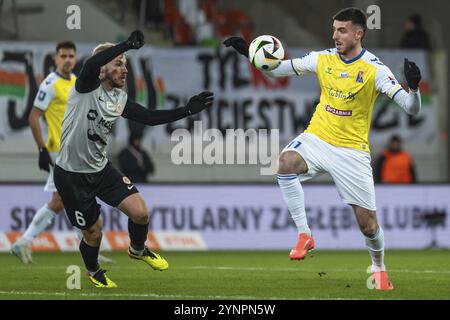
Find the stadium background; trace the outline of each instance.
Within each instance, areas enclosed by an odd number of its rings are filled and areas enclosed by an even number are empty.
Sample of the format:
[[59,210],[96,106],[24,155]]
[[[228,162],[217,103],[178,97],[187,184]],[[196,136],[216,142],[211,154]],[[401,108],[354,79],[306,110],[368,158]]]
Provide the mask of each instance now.
[[[354,5],[363,9],[376,4],[381,8],[381,30],[369,30],[363,43],[390,67],[400,82],[404,82],[402,74],[403,56],[416,61],[422,71],[423,79],[421,85],[423,109],[418,117],[410,118],[399,108],[380,96],[374,111],[371,144],[373,159],[377,156],[393,133],[404,137],[406,149],[414,156],[419,184],[406,186],[396,185],[377,185],[378,215],[385,232],[387,248],[425,248],[431,246],[450,247],[449,217],[450,201],[449,167],[448,58],[450,21],[446,16],[450,5],[444,1],[375,1],[268,1],[168,1],[72,1],[66,0],[0,1],[0,250],[8,252],[10,243],[26,228],[34,213],[50,197],[42,189],[47,174],[38,170],[36,149],[27,120],[37,87],[52,68],[51,60],[56,42],[67,39],[77,42],[79,66],[98,42],[123,40],[135,27],[144,30],[147,46],[129,54],[130,68],[128,87],[131,96],[152,108],[171,108],[184,102],[192,94],[208,88],[216,93],[216,102],[210,114],[201,114],[204,128],[280,129],[280,149],[305,128],[318,97],[318,88],[314,76],[273,81],[252,70],[243,58],[219,45],[223,39],[234,34],[241,34],[248,39],[261,34],[272,34],[281,39],[289,57],[300,56],[313,49],[331,47],[331,16],[341,8]],[[193,120],[183,120],[174,124],[146,129],[143,144],[154,160],[156,170],[149,184],[139,186],[153,212],[151,241],[154,246],[166,250],[243,249],[288,249],[295,240],[296,232],[283,203],[273,175],[260,175],[259,165],[174,165],[170,159],[173,145],[169,136],[175,128],[192,129]],[[328,175],[304,186],[308,214],[318,247],[325,249],[365,249],[350,207],[341,203]],[[77,250],[76,239],[64,217],[59,217],[46,233],[33,243],[36,250]],[[413,13],[420,13],[433,45],[430,51],[398,48],[405,19]],[[106,249],[122,249],[126,247],[126,220],[113,209],[103,206],[107,234]],[[118,152],[126,146],[130,125],[122,118],[117,125],[109,149],[110,159],[116,164]],[[81,10],[81,30],[68,30],[66,8],[76,3]],[[145,14],[155,8],[156,2],[162,15]]]

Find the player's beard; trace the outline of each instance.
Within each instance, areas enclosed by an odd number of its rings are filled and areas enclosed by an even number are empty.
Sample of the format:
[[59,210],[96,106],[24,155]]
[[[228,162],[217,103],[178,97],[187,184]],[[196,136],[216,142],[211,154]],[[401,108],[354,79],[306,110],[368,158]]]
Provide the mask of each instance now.
[[74,66],[71,64],[67,64],[69,65],[64,65],[63,70],[66,74],[70,74],[73,70]]
[[120,80],[116,80],[108,73],[106,73],[104,79],[104,81],[108,81],[114,89],[115,88],[120,88],[120,89],[124,88],[126,81],[123,81],[123,84]]
[[345,45],[346,44],[341,43],[341,50],[340,52],[338,51],[339,54],[344,56],[353,50],[356,46],[356,45],[349,44]]

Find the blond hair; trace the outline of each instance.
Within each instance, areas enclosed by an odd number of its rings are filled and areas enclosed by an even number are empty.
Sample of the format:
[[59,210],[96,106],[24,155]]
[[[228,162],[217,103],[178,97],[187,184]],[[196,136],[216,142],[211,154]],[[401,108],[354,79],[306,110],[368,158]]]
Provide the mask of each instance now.
[[111,47],[115,46],[115,44],[109,42],[105,42],[98,45],[93,49],[92,54],[93,55],[94,55],[107,49]]

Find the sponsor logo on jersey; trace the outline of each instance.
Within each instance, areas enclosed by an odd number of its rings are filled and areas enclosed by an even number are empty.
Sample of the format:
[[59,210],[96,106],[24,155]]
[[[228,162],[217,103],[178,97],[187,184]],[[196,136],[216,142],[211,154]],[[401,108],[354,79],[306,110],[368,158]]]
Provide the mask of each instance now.
[[352,110],[341,110],[334,108],[329,105],[326,105],[325,108],[326,111],[335,115],[342,116],[352,116]]
[[340,77],[343,78],[348,78],[349,77],[348,73],[344,72],[340,72]]
[[98,121],[97,126],[105,128],[107,130],[103,130],[103,132],[108,133],[112,128],[114,123],[113,121],[109,121],[105,120],[103,117]]
[[358,75],[356,79],[356,82],[362,83],[364,82],[363,77],[364,72],[363,71],[359,71]]
[[107,143],[103,140],[101,136],[97,134],[94,130],[90,129],[88,129],[87,133],[88,139],[94,142],[99,142],[104,145],[107,145]]
[[90,109],[87,114],[87,116],[88,120],[93,121],[97,118],[98,114],[98,112],[94,109]]
[[326,88],[328,91],[329,96],[335,98],[344,100],[348,100],[353,101],[355,98],[355,93],[350,92],[346,93],[343,93],[342,90],[339,90],[331,88]]

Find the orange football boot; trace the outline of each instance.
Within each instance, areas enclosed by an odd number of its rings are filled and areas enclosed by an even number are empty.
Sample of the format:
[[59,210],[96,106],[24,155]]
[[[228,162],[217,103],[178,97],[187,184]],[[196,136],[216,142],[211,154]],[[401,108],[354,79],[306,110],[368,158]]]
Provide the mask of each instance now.
[[372,273],[372,277],[374,281],[375,287],[374,289],[379,290],[393,290],[394,288],[393,284],[390,281],[388,275],[386,271],[382,271],[378,272],[374,272]]
[[305,233],[301,233],[298,235],[298,239],[296,244],[294,248],[290,251],[289,258],[292,260],[300,260],[304,259],[306,255],[314,249],[314,241],[312,237]]

